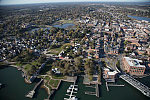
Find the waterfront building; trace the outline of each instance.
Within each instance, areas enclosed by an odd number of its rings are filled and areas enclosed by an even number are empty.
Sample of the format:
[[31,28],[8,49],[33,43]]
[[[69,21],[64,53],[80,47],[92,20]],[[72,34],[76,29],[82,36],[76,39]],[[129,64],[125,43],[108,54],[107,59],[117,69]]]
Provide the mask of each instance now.
[[103,79],[104,77],[105,81],[110,82],[115,82],[115,77],[117,73],[116,71],[110,71],[110,69],[106,68],[104,68],[103,75]]
[[127,72],[128,73],[131,75],[143,75],[145,71],[145,67],[146,69],[145,65],[140,64],[142,63],[142,60],[135,59],[128,57],[123,57],[123,64],[124,68]]

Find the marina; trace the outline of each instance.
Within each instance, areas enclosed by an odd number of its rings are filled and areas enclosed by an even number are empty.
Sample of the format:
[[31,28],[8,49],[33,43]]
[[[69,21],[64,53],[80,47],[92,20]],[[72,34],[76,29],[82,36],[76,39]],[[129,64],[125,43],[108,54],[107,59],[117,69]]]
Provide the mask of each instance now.
[[[81,100],[100,100],[98,99],[107,100],[113,99],[132,100],[149,100],[149,98],[144,95],[132,86],[123,80],[121,79],[117,79],[119,80],[115,83],[120,85],[121,84],[126,85],[119,88],[115,86],[109,86],[109,92],[107,92],[106,86],[105,84],[99,85],[99,98],[94,95],[89,95],[85,94],[85,91],[95,92],[95,85],[90,86],[88,85],[84,85],[83,82],[83,77],[78,77],[78,79],[76,83],[77,86],[78,84],[78,90],[76,94],[75,92],[76,97]],[[24,78],[22,78],[21,73],[21,72],[17,70],[18,69],[11,67],[7,67],[9,68],[1,69],[0,71],[0,75],[1,83],[4,83],[8,85],[0,90],[0,98],[3,100],[31,100],[30,98],[26,98],[25,95],[31,90],[32,90],[37,83],[34,82],[33,84],[29,85],[24,82]],[[72,82],[62,82],[59,88],[50,99],[51,100],[62,100],[63,98],[67,98],[69,97],[65,94],[69,94],[67,92],[68,87],[74,83]],[[31,99],[33,100],[43,100],[48,97],[47,92],[43,89],[39,89],[37,93],[36,92],[34,98]],[[137,80],[139,81],[148,86],[149,86],[150,82],[150,81],[147,82],[148,79],[149,81],[149,77],[146,77],[142,79]],[[102,80],[103,84],[105,82],[103,78]],[[9,73],[7,74],[5,73],[9,71]],[[123,94],[128,94],[128,96],[127,96]],[[17,82],[15,81],[14,80],[14,79],[18,81]],[[45,100],[49,100],[49,97],[48,99]],[[9,96],[9,97],[7,96],[8,94]],[[108,85],[110,85],[109,83]]]
[[77,86],[79,85],[74,85],[76,84],[72,85],[69,85],[71,86],[67,89],[67,93],[71,93],[69,94],[65,94],[68,96],[70,97],[68,98],[64,98],[64,100],[78,100],[76,96],[72,94],[78,93],[77,92],[78,90]]

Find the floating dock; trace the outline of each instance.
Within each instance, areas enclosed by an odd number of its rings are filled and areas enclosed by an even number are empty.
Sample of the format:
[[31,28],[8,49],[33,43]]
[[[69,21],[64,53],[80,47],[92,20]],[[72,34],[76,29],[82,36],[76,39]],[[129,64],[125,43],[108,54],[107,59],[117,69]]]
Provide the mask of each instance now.
[[77,84],[76,86],[74,81],[74,85],[69,85],[71,86],[67,89],[67,93],[71,93],[69,94],[65,94],[70,97],[68,98],[64,98],[64,100],[77,100],[76,96],[72,94],[74,93],[78,93],[74,91],[78,91],[78,88],[74,88],[78,86]]

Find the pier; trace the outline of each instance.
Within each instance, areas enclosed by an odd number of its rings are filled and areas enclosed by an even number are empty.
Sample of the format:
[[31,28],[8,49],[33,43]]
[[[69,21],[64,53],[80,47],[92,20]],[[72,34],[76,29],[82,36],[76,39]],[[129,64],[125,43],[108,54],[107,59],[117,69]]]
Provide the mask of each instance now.
[[32,98],[33,98],[33,97],[35,93],[35,91],[39,85],[43,82],[43,79],[41,79],[40,82],[37,83],[34,87],[32,91],[28,91],[30,92],[24,97]]
[[97,93],[93,92],[86,91],[85,94],[92,95],[97,95],[95,94]]
[[95,88],[95,92],[86,91],[85,94],[90,95],[96,95],[94,96],[99,97],[99,89],[98,84],[95,84],[95,87],[91,86],[85,86],[88,87]]
[[113,84],[108,84],[108,86],[113,86],[122,87],[126,85]]
[[145,95],[145,96],[150,97],[150,88],[138,81],[129,75],[125,74],[121,75],[120,76],[121,80],[122,79],[134,87]]
[[65,94],[70,97],[68,98],[64,98],[64,100],[77,100],[76,96],[72,94],[74,93],[78,93],[74,91],[78,91],[78,88],[75,88],[75,86],[77,87],[79,85],[75,85],[75,84],[74,82],[74,85],[69,85],[71,86],[67,89],[67,93],[71,93],[69,94]]
[[106,81],[106,88],[108,92],[109,90],[108,85]]

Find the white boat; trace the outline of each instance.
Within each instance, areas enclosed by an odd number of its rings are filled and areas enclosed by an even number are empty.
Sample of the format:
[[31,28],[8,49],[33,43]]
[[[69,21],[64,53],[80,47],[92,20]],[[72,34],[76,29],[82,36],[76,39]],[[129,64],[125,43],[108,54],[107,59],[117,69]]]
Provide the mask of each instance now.
[[73,88],[77,91],[78,91],[78,88]]
[[67,93],[71,92],[70,89],[67,89]]
[[72,97],[71,100],[78,100],[78,98],[74,97]]

